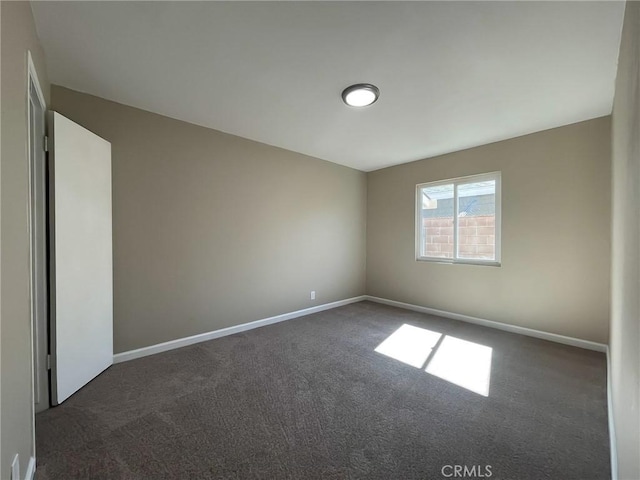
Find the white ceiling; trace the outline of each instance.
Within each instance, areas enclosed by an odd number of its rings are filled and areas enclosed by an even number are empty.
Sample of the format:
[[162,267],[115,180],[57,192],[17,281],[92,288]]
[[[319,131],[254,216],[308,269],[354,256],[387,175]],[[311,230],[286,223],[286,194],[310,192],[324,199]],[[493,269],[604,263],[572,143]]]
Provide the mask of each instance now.
[[[605,115],[611,113],[624,2],[129,2],[34,2],[32,7],[47,59],[50,82],[171,117],[368,171]],[[363,82],[376,84],[382,92],[377,104],[361,109],[345,107],[339,93],[348,85]]]

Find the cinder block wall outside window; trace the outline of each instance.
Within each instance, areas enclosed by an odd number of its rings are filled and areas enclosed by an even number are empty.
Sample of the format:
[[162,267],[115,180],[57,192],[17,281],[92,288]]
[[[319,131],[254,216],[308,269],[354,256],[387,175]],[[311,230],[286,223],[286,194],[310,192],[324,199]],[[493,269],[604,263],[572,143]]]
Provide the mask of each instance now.
[[[458,227],[459,255],[472,255],[476,258],[485,258],[492,259],[495,255],[495,215],[481,215],[477,216],[463,216],[458,218]],[[449,217],[435,217],[431,218],[423,218],[424,237],[426,245],[426,252],[427,256],[447,258],[452,258],[454,246],[453,239],[453,220]]]

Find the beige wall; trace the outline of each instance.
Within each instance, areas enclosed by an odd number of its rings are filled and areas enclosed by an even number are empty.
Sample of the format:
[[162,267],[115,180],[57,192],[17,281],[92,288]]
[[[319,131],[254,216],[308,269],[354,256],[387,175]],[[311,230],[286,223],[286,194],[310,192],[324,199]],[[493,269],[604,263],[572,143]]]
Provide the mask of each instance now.
[[31,363],[29,284],[28,177],[27,128],[27,50],[31,51],[41,85],[47,100],[49,93],[42,49],[36,36],[30,5],[26,2],[3,2],[1,4],[1,134],[2,138],[0,175],[1,179],[1,232],[0,243],[1,281],[0,298],[1,360],[0,401],[1,409],[0,478],[4,480],[10,478],[11,462],[16,453],[20,454],[22,476],[26,471],[29,459],[33,454]]
[[613,180],[611,332],[610,349],[612,393],[615,427],[617,442],[619,479],[640,479],[640,152],[640,2],[627,2],[619,59],[615,98],[612,119],[612,150]]
[[[112,142],[113,170],[114,294],[114,351],[125,351],[363,294],[365,286],[365,249],[366,175],[356,170],[154,114],[55,86],[52,87],[52,108]],[[317,291],[316,301],[310,300],[310,290]]]
[[[368,173],[367,240],[367,293],[371,295],[603,343],[608,342],[610,241],[610,117],[597,119],[454,153]],[[502,171],[502,267],[441,264],[415,261],[415,184],[493,171]]]

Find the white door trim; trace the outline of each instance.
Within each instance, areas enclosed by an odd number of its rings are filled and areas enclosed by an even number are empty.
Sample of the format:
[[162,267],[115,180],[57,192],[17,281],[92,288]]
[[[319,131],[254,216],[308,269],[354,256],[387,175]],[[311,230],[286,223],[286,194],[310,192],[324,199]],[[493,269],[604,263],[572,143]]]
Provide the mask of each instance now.
[[[31,201],[34,187],[32,183],[32,165],[34,161],[32,157],[30,148],[33,134],[31,126],[30,102],[36,99],[42,108],[43,121],[46,129],[46,104],[35,66],[32,57],[31,52],[27,50],[27,70],[26,74],[27,82],[26,108],[27,136],[28,180],[29,195],[28,196],[28,225],[29,247],[29,303],[30,325],[30,341],[31,389],[31,396],[30,403],[32,422],[32,455],[31,457],[34,461],[29,463],[29,470],[35,470],[35,410],[34,402],[35,398],[35,376],[34,355],[35,351],[34,347],[34,343],[37,339],[37,329],[34,323],[33,296],[34,287],[32,279],[33,268],[35,267],[33,263],[34,246],[32,240],[32,210],[33,206]],[[31,85],[35,88],[37,98],[32,100]]]
[[[42,90],[40,84],[32,57],[31,52],[27,50],[27,52],[28,81],[32,81],[37,91],[38,99],[46,111],[46,104]],[[27,94],[30,95],[30,92]]]

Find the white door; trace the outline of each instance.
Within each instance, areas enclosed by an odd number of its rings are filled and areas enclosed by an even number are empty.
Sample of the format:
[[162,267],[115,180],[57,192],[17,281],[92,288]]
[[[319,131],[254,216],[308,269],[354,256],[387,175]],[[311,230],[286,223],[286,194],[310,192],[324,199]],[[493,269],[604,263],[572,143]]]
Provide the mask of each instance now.
[[51,401],[53,405],[59,404],[111,365],[113,357],[112,223],[111,184],[111,144],[56,112],[51,112],[49,120],[50,137],[52,141],[49,160],[49,185],[51,301],[50,323],[51,371]]

